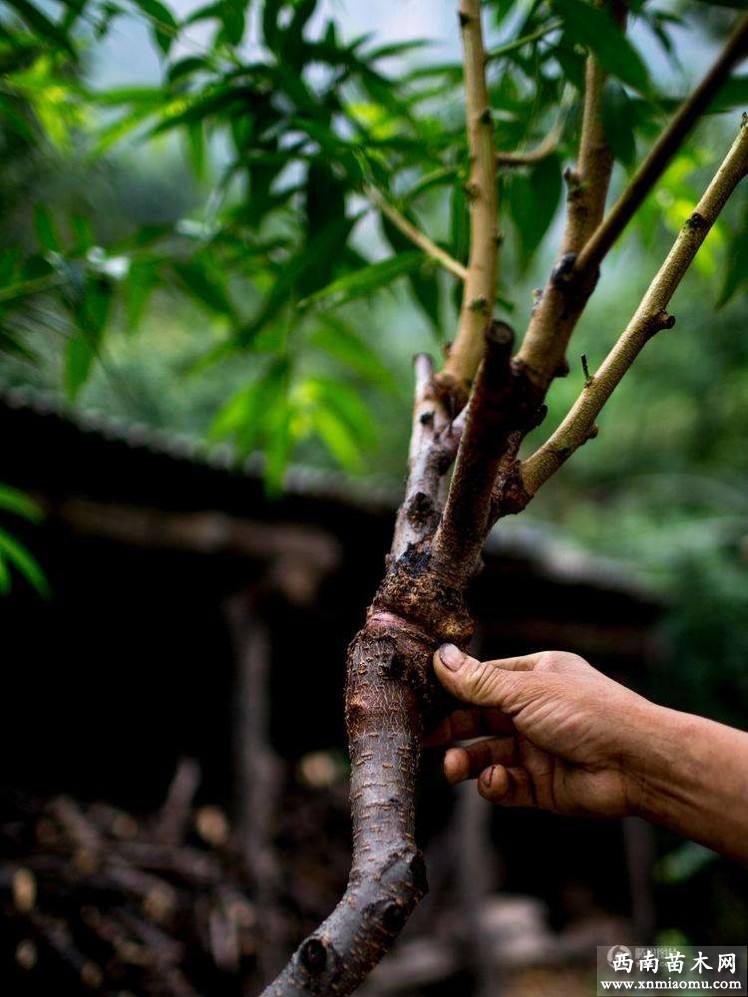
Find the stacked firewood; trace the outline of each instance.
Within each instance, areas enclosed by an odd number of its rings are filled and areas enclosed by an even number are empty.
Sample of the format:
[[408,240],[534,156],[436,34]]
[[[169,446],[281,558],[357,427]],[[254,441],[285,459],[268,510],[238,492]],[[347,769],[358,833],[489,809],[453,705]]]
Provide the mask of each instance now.
[[195,764],[181,762],[163,809],[152,818],[138,820],[124,811],[102,804],[83,805],[63,795],[44,802],[16,796],[4,801],[0,819],[0,906],[4,923],[0,947],[0,975],[13,995],[64,994],[161,995],[179,997],[238,995],[252,991],[258,943],[257,914],[226,816],[216,807],[192,805],[198,777]]

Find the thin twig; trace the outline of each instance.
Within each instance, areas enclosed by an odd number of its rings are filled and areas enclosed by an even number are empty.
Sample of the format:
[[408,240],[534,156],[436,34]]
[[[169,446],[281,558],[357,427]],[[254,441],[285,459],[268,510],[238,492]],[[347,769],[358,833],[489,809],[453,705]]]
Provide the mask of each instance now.
[[554,153],[558,147],[563,128],[562,122],[558,122],[550,132],[535,147],[524,152],[509,152],[497,151],[496,156],[497,165],[506,168],[535,165]]
[[547,442],[522,464],[522,479],[526,492],[531,496],[594,432],[595,420],[612,393],[651,337],[662,329],[672,327],[675,319],[667,313],[668,304],[732,192],[748,171],[748,119],[744,118],[739,134],[710,185],[681,230],[668,256],[652,282],[630,322],[594,376],[588,379],[584,389],[569,413]]
[[365,191],[366,195],[372,202],[390,221],[399,231],[444,269],[459,279],[464,281],[467,277],[467,268],[452,257],[409,221],[402,213],[386,200],[376,188],[368,186]]
[[487,53],[486,61],[489,62],[502,58],[522,48],[527,45],[540,40],[563,26],[563,21],[560,19],[554,19],[536,30],[507,43]]
[[498,253],[498,201],[492,119],[485,74],[485,52],[482,33],[480,0],[460,0],[459,14],[464,56],[468,146],[471,159],[471,170],[467,188],[471,217],[470,250],[458,331],[439,379],[441,383],[455,386],[462,402],[466,400],[467,392],[479,366],[484,346],[484,332],[490,320],[495,300]]
[[748,12],[739,21],[716,61],[698,86],[683,104],[658,139],[614,205],[581,251],[574,268],[580,272],[596,269],[661,176],[695,124],[708,108],[736,64],[748,55]]

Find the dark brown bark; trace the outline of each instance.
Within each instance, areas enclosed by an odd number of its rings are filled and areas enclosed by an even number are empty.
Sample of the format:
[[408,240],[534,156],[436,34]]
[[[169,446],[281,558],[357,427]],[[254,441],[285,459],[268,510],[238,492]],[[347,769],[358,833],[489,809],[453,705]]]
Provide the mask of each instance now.
[[433,638],[399,619],[374,611],[349,648],[346,709],[352,768],[351,797],[353,816],[353,862],[347,891],[331,916],[303,942],[280,977],[265,991],[266,995],[350,994],[388,949],[426,889],[425,864],[414,840],[414,788],[419,762],[423,712],[422,703],[433,646]]

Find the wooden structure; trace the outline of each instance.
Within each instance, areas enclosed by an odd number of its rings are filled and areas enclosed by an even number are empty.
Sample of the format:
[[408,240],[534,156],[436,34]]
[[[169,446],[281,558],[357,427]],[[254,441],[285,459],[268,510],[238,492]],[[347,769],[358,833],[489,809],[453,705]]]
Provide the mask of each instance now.
[[[346,645],[379,577],[398,494],[379,484],[352,484],[336,476],[294,468],[280,500],[269,500],[252,461],[239,467],[225,450],[122,423],[99,413],[69,413],[55,400],[26,389],[6,390],[0,396],[1,480],[32,494],[47,513],[43,526],[26,530],[23,537],[47,571],[53,594],[44,604],[19,582],[10,598],[0,602],[3,637],[5,699],[12,707],[0,733],[13,785],[46,797],[63,791],[83,800],[106,799],[140,813],[160,807],[179,758],[189,756],[200,760],[203,798],[232,810],[265,918],[274,918],[273,905],[292,888],[293,862],[279,869],[271,845],[287,834],[300,783],[326,785],[336,798],[334,847],[343,852],[318,894],[298,903],[297,921],[312,927],[345,878],[343,671]],[[572,649],[593,659],[602,668],[642,688],[653,659],[652,625],[660,610],[651,595],[618,567],[554,540],[540,528],[504,522],[489,543],[486,564],[475,588],[482,647],[488,654],[523,653],[541,646]],[[511,821],[470,824],[479,839],[490,835],[502,856],[491,887],[543,897],[558,926],[574,915],[575,905],[630,915],[631,885],[641,881],[641,869],[629,878],[620,824],[562,822],[541,814],[513,814]],[[424,836],[435,850],[448,845],[444,830],[455,803],[435,764],[425,783]],[[403,940],[417,936],[439,902],[439,866],[449,869],[449,858],[434,861],[435,903],[424,905]],[[650,918],[647,897],[634,890],[639,919]],[[543,606],[542,617],[528,617],[526,607]],[[270,953],[266,977],[283,955]],[[295,827],[293,849],[304,839]]]

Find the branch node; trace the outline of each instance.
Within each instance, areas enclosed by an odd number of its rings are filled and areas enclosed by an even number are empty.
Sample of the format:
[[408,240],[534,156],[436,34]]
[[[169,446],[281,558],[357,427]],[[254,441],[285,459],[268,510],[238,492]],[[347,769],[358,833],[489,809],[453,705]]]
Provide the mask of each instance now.
[[308,972],[315,975],[320,973],[325,969],[327,962],[327,947],[324,941],[317,937],[312,935],[303,942],[298,951],[298,958],[301,963]]
[[570,199],[576,196],[581,192],[582,186],[582,180],[577,170],[571,166],[566,166],[563,172],[563,178],[567,186],[567,195]]
[[551,275],[551,283],[558,289],[566,289],[572,282],[577,255],[574,251],[563,254],[553,269]]
[[705,218],[699,212],[694,211],[689,217],[684,224],[684,227],[688,230],[698,232],[709,226]]
[[469,304],[469,309],[474,312],[479,312],[483,314],[488,314],[489,302],[484,296],[480,296],[471,300]]

